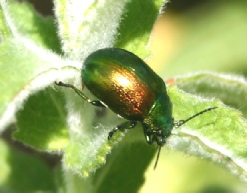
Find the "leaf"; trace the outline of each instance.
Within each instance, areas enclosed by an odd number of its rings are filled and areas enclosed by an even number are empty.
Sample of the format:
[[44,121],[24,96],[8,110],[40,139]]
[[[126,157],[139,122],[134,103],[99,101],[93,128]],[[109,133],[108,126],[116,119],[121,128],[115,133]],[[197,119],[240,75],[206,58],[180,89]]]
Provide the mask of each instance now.
[[238,109],[243,112],[246,118],[247,112],[247,104],[243,101],[247,100],[246,95],[247,97],[247,82],[245,78],[240,76],[234,75],[217,73],[207,72],[198,72],[200,73],[195,73],[182,76],[178,76],[176,79],[176,83],[179,88],[187,92],[210,98],[218,98],[226,104],[233,107]]
[[60,151],[64,149],[68,144],[68,132],[65,121],[66,113],[65,109],[62,105],[64,102],[63,98],[59,92],[54,93],[53,89],[49,88],[38,93],[30,97],[30,98],[25,105],[25,108],[17,113],[17,125],[19,129],[14,133],[13,137],[18,140],[23,142],[27,145],[29,145],[35,148],[47,151]]
[[[101,168],[97,171],[96,175],[93,180],[93,183],[98,186],[95,187],[95,192],[107,192],[111,193],[115,192],[124,193],[127,189],[129,193],[130,192],[138,192],[139,188],[145,183],[144,172],[151,161],[153,156],[155,155],[155,150],[157,150],[157,147],[148,145],[144,140],[144,138],[140,130],[140,128],[135,128],[135,130],[139,130],[137,134],[143,137],[142,141],[138,139],[129,143],[127,139],[123,140],[118,146],[118,147],[114,149],[109,157],[105,166]],[[126,138],[131,138],[132,133],[135,136],[131,130],[127,135]]]
[[55,191],[55,182],[53,178],[53,175],[50,169],[46,163],[36,156],[25,153],[15,149],[11,147],[2,140],[0,140],[0,151],[1,155],[0,160],[0,167],[1,171],[0,178],[0,192],[26,192],[43,191]]
[[[68,79],[67,72],[71,78],[71,71],[64,69],[62,73],[57,71],[65,66],[75,66],[76,62],[64,61],[58,56],[36,45],[45,45],[42,43],[43,39],[48,41],[47,42],[46,46],[55,50],[54,43],[57,44],[52,21],[51,19],[44,19],[33,11],[34,10],[26,3],[22,4],[14,2],[6,3],[1,0],[1,13],[4,17],[0,18],[2,24],[6,24],[12,34],[10,34],[4,38],[0,46],[0,66],[2,70],[0,72],[1,77],[0,80],[0,89],[3,94],[0,98],[0,132],[11,123],[14,121],[16,112],[22,107],[24,101],[35,92],[44,88],[55,81],[58,76],[61,81],[64,78]],[[26,21],[19,22],[19,17],[24,17]],[[29,39],[22,37],[23,36],[30,38],[38,42],[36,44]],[[41,29],[46,28],[45,37]],[[48,36],[53,39],[51,42],[49,38],[46,38]],[[28,21],[28,25],[24,23]],[[35,23],[30,21],[35,20]],[[11,15],[9,12],[11,9]]]
[[11,29],[6,18],[7,17],[5,13],[4,12],[5,8],[6,10],[6,2],[2,0],[0,2],[0,41],[1,41],[5,38],[11,35]]
[[218,108],[212,111],[203,114],[187,123],[179,129],[174,129],[174,136],[171,136],[168,145],[170,148],[182,151],[188,154],[194,155],[208,159],[228,169],[233,174],[239,177],[241,180],[246,182],[247,173],[246,169],[247,159],[247,153],[245,145],[247,134],[247,124],[246,119],[244,119],[239,111],[226,106],[217,100],[207,100],[200,97],[187,94],[181,91],[177,90],[175,86],[171,86],[168,90],[169,95],[171,98],[174,108],[174,116],[176,120],[185,119],[207,108],[217,106]]
[[163,2],[163,6],[168,2],[166,1],[158,0],[154,1],[131,0],[126,6],[126,10],[125,15],[122,20],[119,27],[118,31],[119,35],[118,35],[114,46],[118,47],[123,48],[134,53],[140,57],[145,58],[149,56],[150,52],[148,47],[148,43],[150,36],[151,31],[158,14],[158,10],[159,10]]
[[[58,25],[58,32],[62,43],[62,47],[63,51],[67,57],[81,61],[92,52],[98,49],[108,47],[113,47],[114,40],[120,20],[124,10],[124,7],[128,0],[117,1],[113,0],[103,1],[81,1],[73,0],[69,1],[59,0],[54,1],[55,8],[55,12]],[[81,69],[81,66],[77,67]]]
[[[0,22],[7,23],[5,28],[9,28],[10,29],[1,29],[4,31],[1,33],[6,33],[6,30],[11,32],[13,36],[17,37],[19,36],[29,38],[29,40],[33,40],[35,43],[39,45],[60,53],[61,52],[58,38],[56,32],[54,21],[52,17],[44,17],[38,14],[30,4],[26,2],[19,3],[14,1],[9,1],[7,4],[3,2],[1,3],[2,7],[2,13],[4,17],[0,18]],[[10,32],[9,35],[10,37]]]
[[37,46],[32,42],[26,39],[20,39],[8,38],[3,41],[0,46],[0,66],[2,70],[0,72],[0,90],[4,93],[0,98],[0,131],[14,121],[16,112],[22,107],[25,100],[33,94],[38,91],[43,89],[52,83],[52,85],[57,78],[61,80],[66,79],[77,72],[73,67],[66,68],[65,66],[73,66],[74,62],[62,60],[60,57],[41,48]]
[[[44,47],[58,53],[61,53],[60,45],[59,40],[57,36],[55,23],[54,19],[50,16],[48,16],[44,17],[38,14],[31,5],[27,2],[18,3],[13,1],[10,1],[9,5],[8,3],[9,9],[10,14],[11,12],[11,17],[12,21],[17,29],[17,30],[20,35],[25,37],[35,42],[36,44]],[[21,20],[19,19],[22,18]]]

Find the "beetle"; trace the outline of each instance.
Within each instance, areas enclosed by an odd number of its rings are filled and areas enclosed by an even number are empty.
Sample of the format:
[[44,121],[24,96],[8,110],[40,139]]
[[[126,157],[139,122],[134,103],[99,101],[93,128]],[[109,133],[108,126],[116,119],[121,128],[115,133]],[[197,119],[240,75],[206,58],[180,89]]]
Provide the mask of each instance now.
[[110,131],[107,139],[111,139],[115,132],[133,128],[140,122],[142,125],[146,142],[149,144],[156,142],[159,148],[154,168],[156,168],[161,148],[165,144],[167,137],[170,136],[173,127],[178,127],[199,115],[217,108],[217,107],[208,108],[196,114],[185,120],[175,121],[172,116],[172,104],[166,90],[166,86],[162,78],[161,78],[140,58],[134,54],[126,50],[118,48],[107,48],[103,49],[100,49],[92,53],[85,59],[83,67],[81,71],[81,78],[84,84],[92,94],[93,94],[100,100],[90,100],[81,90],[70,84],[66,84],[62,82],[55,82],[56,85],[71,88],[83,99],[95,106],[102,107],[107,107],[127,121],[117,126]]

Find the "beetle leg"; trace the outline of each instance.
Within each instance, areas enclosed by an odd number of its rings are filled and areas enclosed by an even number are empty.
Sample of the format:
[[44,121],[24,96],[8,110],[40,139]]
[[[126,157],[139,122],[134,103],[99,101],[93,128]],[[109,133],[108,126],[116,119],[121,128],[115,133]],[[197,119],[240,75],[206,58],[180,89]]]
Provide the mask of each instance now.
[[78,95],[89,103],[90,103],[95,106],[100,107],[106,107],[101,101],[97,100],[90,100],[86,95],[85,97],[84,93],[73,85],[69,84],[66,84],[60,81],[59,82],[55,82],[56,85],[59,86],[70,88],[74,90]]
[[123,131],[126,129],[130,129],[135,127],[137,125],[137,121],[127,121],[129,122],[125,122],[120,125],[115,127],[112,131],[109,132],[108,139],[109,140],[111,139],[114,133],[118,131],[118,130]]

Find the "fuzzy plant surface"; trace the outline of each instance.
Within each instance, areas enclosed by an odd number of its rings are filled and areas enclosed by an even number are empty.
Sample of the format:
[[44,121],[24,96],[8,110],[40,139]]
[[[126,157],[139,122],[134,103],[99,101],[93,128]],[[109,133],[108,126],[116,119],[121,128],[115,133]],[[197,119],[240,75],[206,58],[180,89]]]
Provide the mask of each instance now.
[[[60,160],[51,166],[47,166],[41,159],[17,148],[4,138],[0,140],[0,192],[27,192],[40,190],[44,191],[67,192],[137,192],[144,183],[144,173],[156,154],[158,147],[154,145],[150,146],[146,142],[140,125],[135,129],[123,133],[117,132],[111,140],[107,140],[108,132],[124,121],[108,109],[97,108],[86,102],[69,89],[58,87],[53,82],[60,81],[72,84],[79,88],[83,85],[80,78],[80,72],[86,57],[97,49],[109,47],[119,47],[134,53],[144,60],[151,54],[147,46],[152,28],[159,14],[164,8],[165,1],[159,0],[124,0],[120,1],[112,0],[85,1],[71,0],[54,0],[54,17],[44,17],[37,13],[31,5],[25,2],[21,2],[0,0],[0,132],[4,134],[14,126],[15,130],[11,134],[12,140],[20,142],[30,149]],[[247,124],[246,120],[247,110],[246,102],[247,90],[247,82],[244,77],[221,73],[200,71],[179,76],[175,76],[167,81],[167,91],[173,105],[173,117],[177,120],[185,119],[209,107],[219,107],[214,110],[201,115],[178,128],[174,128],[164,148],[173,149],[208,160],[223,167],[242,181],[247,183]],[[82,91],[90,98],[96,99],[86,88]],[[174,64],[178,63],[177,59]]]

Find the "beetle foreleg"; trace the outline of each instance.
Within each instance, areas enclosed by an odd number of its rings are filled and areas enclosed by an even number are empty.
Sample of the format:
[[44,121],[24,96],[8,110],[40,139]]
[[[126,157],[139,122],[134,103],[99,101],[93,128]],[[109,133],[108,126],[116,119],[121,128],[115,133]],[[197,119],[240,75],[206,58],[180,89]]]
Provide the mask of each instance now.
[[73,85],[69,84],[66,84],[60,81],[59,82],[55,82],[56,85],[59,86],[70,88],[74,90],[78,95],[89,103],[90,103],[95,106],[100,107],[106,107],[101,101],[97,100],[90,100],[86,95],[85,97],[84,93]]
[[111,139],[114,133],[118,131],[118,130],[123,131],[126,129],[130,129],[135,127],[137,125],[137,121],[127,121],[129,122],[125,122],[121,124],[120,125],[115,127],[112,131],[109,132],[108,139],[109,140]]

